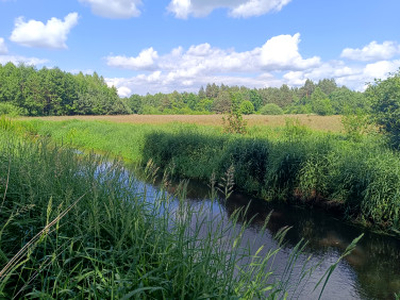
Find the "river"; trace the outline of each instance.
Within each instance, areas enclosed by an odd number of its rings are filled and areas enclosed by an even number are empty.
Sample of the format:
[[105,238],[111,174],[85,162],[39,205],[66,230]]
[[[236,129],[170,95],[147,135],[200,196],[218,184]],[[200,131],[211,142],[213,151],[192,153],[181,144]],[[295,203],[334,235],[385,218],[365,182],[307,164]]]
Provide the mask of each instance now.
[[[290,206],[286,204],[273,204],[238,193],[233,193],[228,200],[218,198],[218,203],[209,199],[210,188],[205,185],[194,182],[189,182],[185,201],[195,208],[202,206],[204,212],[229,222],[229,218],[236,209],[247,206],[251,202],[246,214],[238,223],[251,221],[251,225],[246,227],[244,234],[244,240],[253,242],[254,253],[261,245],[266,245],[265,252],[269,249],[278,247],[278,243],[273,237],[283,226],[291,226],[285,238],[285,242],[277,256],[274,263],[275,271],[278,277],[282,273],[292,250],[301,239],[307,240],[307,244],[293,271],[292,277],[296,278],[304,261],[309,260],[309,265],[319,265],[301,288],[301,294],[297,290],[295,299],[318,299],[321,284],[314,292],[315,285],[324,274],[328,267],[336,261],[353,239],[364,233],[364,235],[353,252],[342,260],[332,274],[322,295],[322,299],[395,299],[394,294],[400,292],[400,240],[371,232],[364,228],[360,228],[342,221],[322,210]],[[146,183],[137,179],[136,188],[146,192],[148,202],[159,192],[159,185]],[[266,230],[263,235],[259,234],[269,213],[271,214]],[[171,184],[167,190],[172,194],[177,185]],[[101,166],[99,171],[104,171],[108,166]]]

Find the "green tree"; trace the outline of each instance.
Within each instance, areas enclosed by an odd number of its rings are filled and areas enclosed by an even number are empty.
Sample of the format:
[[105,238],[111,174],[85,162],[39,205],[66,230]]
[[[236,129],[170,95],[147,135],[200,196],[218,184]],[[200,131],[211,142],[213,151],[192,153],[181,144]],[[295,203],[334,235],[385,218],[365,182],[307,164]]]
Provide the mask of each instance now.
[[247,131],[247,123],[243,118],[241,111],[240,112],[239,102],[242,96],[240,93],[231,93],[230,95],[231,101],[231,105],[229,114],[225,117],[223,117],[224,129],[225,132],[230,133],[245,134]]
[[249,99],[252,103],[254,107],[254,108],[257,112],[261,107],[263,103],[262,97],[260,95],[257,91],[258,90],[250,90],[249,93]]
[[355,113],[361,110],[365,111],[367,114],[370,110],[370,104],[366,100],[364,94],[360,92],[353,91],[345,87],[341,87],[333,91],[329,96],[335,114],[341,114]]
[[216,112],[217,113],[226,113],[230,111],[231,110],[232,102],[230,93],[227,91],[223,91],[219,93],[217,97],[214,101],[212,107],[212,111]]
[[333,109],[330,101],[326,94],[322,92],[322,91],[318,86],[314,91],[311,96],[311,103],[314,114],[315,113],[319,115],[329,115],[333,114]]
[[277,105],[273,103],[268,103],[260,109],[260,113],[263,115],[281,115],[283,114],[283,110]]
[[240,104],[240,111],[241,113],[246,115],[253,114],[255,111],[253,104],[250,101],[246,100]]
[[143,97],[140,97],[142,96],[136,94],[132,94],[127,100],[127,103],[133,114],[142,114],[143,112],[143,105],[144,107]]
[[372,102],[372,112],[375,122],[379,125],[381,129],[389,138],[391,144],[394,148],[398,149],[400,145],[400,68],[397,73],[393,74],[386,79],[385,80],[377,79],[369,85],[366,91],[367,98]]
[[324,93],[329,96],[332,93],[338,88],[334,78],[331,79],[323,79],[318,82],[317,87],[319,87],[323,93]]

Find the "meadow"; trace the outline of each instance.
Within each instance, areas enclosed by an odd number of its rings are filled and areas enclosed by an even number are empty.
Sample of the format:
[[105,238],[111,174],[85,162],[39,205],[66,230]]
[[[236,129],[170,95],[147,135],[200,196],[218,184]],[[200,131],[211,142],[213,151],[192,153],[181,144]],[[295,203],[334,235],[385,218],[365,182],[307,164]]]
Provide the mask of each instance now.
[[[117,123],[148,124],[164,124],[174,122],[178,123],[204,125],[219,126],[223,125],[222,116],[221,114],[216,114],[214,115],[120,115],[86,116],[58,116],[42,117],[22,118],[22,120],[29,120],[34,119],[50,121],[83,120],[81,121],[107,121]],[[273,128],[285,126],[287,119],[298,120],[299,124],[306,126],[311,129],[321,131],[326,131],[339,132],[344,130],[340,115],[327,116],[311,115],[279,115],[275,116],[257,115],[245,115],[244,118],[247,122],[249,126],[262,126],[264,125]]]

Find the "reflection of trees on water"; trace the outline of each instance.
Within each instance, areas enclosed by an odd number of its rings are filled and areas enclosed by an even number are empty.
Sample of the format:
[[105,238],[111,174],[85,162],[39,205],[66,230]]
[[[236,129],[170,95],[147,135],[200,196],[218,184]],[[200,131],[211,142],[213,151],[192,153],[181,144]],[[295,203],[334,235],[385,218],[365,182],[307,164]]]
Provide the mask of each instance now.
[[[333,251],[341,254],[355,237],[359,236],[363,232],[358,228],[348,225],[317,209],[290,208],[286,205],[279,205],[273,206],[255,200],[245,217],[248,222],[255,214],[252,226],[262,226],[265,219],[273,209],[267,228],[273,236],[281,228],[288,225],[293,227],[286,236],[287,247],[292,248],[302,237],[309,242],[306,251],[321,256]],[[395,292],[400,292],[400,241],[393,238],[366,232],[354,251],[344,260],[356,272],[360,286],[364,290],[365,294],[379,299],[388,299],[393,298]],[[245,196],[239,195],[226,203],[226,209],[229,215],[241,206],[246,204]]]
[[[285,248],[292,249],[302,238],[308,241],[306,252],[320,257],[336,255],[342,253],[355,237],[359,236],[363,231],[358,228],[346,224],[321,210],[314,209],[290,207],[285,204],[272,204],[259,200],[253,200],[246,213],[242,217],[241,222],[251,222],[250,227],[256,231],[263,226],[267,216],[271,214],[267,229],[272,237],[284,226],[292,226],[285,238]],[[362,295],[368,295],[367,298],[388,299],[393,298],[394,293],[400,291],[400,241],[386,236],[365,232],[364,236],[350,255],[345,258],[343,263],[348,265],[355,271]],[[249,197],[235,192],[227,201],[221,200],[219,201],[228,218],[238,209],[242,209],[248,205]],[[186,194],[188,200],[193,203],[200,203],[206,200],[210,190],[206,185],[190,183]],[[172,184],[170,192],[175,191]]]

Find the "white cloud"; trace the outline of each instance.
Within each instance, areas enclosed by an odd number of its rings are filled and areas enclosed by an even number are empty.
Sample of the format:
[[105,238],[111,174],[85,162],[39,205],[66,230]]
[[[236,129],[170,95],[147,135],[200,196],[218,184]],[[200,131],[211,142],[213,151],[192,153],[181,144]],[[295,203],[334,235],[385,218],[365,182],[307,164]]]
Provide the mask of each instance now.
[[107,64],[110,66],[127,69],[138,70],[150,70],[153,68],[158,57],[157,51],[156,51],[151,47],[142,51],[141,51],[137,57],[115,56],[111,56],[107,57]]
[[9,55],[0,55],[0,64],[4,65],[8,63],[8,62],[12,62],[13,64],[17,65],[21,63],[28,65],[39,65],[47,63],[48,61],[47,59],[43,59],[32,57],[28,57]]
[[170,4],[168,5],[167,10],[175,15],[175,18],[186,19],[190,16],[198,17],[202,17],[206,16],[216,9],[223,8],[228,9],[229,16],[239,18],[244,18],[263,15],[272,11],[279,11],[292,0],[171,0]]
[[132,57],[120,56],[110,56],[106,58],[108,66],[134,70],[135,74],[129,78],[106,78],[108,84],[116,86],[120,94],[126,96],[131,93],[141,94],[162,92],[167,93],[176,90],[180,91],[197,92],[200,87],[210,83],[233,85],[261,88],[270,86],[278,87],[285,83],[291,86],[302,86],[307,78],[316,82],[325,78],[334,78],[338,85],[344,85],[352,89],[363,91],[366,87],[366,83],[371,82],[376,78],[386,78],[390,72],[396,72],[400,65],[400,59],[384,59],[371,63],[359,61],[338,60],[322,61],[320,57],[304,58],[299,51],[300,34],[292,35],[281,35],[270,38],[264,45],[242,52],[238,52],[233,49],[223,49],[213,46],[208,43],[193,45],[186,49],[179,47],[172,49],[168,54],[160,54],[152,48],[145,49],[136,56]]
[[367,64],[364,69],[364,73],[365,77],[371,79],[370,81],[372,81],[372,79],[379,78],[384,78],[388,77],[389,73],[393,73],[394,72],[399,68],[400,64],[400,60],[397,60],[393,61],[380,61],[375,63]]
[[118,93],[119,96],[122,97],[129,97],[132,93],[131,89],[127,87],[123,86],[122,86],[117,89]]
[[5,54],[9,53],[8,52],[8,50],[4,40],[4,38],[0,38],[0,55]]
[[240,73],[251,72],[277,71],[290,69],[291,70],[302,70],[314,67],[320,64],[320,58],[316,57],[308,59],[303,59],[298,50],[298,45],[300,41],[300,35],[296,34],[293,36],[287,35],[283,35],[271,38],[262,46],[249,51],[237,52],[232,49],[222,49],[214,47],[207,43],[192,46],[186,51],[181,47],[175,48],[168,54],[160,56],[153,48],[143,49],[137,57],[117,56],[110,56],[106,57],[107,65],[120,68],[135,70],[150,71],[158,70],[168,74],[166,79],[175,80],[179,78],[187,78],[212,74]]
[[320,57],[315,57],[308,59],[303,59],[299,52],[298,45],[300,42],[300,34],[298,33],[292,36],[290,35],[282,35],[274,37],[267,41],[264,45],[261,50],[261,62],[263,66],[269,69],[279,70],[296,69],[306,69],[318,66],[320,63]]
[[347,65],[342,61],[335,61],[325,62],[316,68],[304,71],[290,71],[283,75],[283,79],[289,86],[299,86],[303,85],[306,79],[310,79],[316,82],[325,78],[333,78],[339,86],[344,85],[354,90],[363,91],[366,89],[368,83],[373,82],[374,79],[378,78],[382,79],[387,78],[389,74],[394,72],[400,67],[400,60],[386,61],[387,60],[363,65]]
[[234,17],[243,17],[243,18],[263,15],[269,12],[274,11],[280,11],[284,6],[288,4],[291,0],[250,0],[236,7],[232,8],[229,14]]
[[24,46],[31,47],[58,49],[67,48],[66,42],[67,36],[72,28],[78,23],[78,13],[74,12],[67,15],[63,21],[54,17],[48,20],[46,24],[40,21],[32,20],[25,22],[23,17],[20,17],[15,20],[15,27],[11,35],[10,40]]
[[125,87],[138,94],[138,90],[144,93],[151,92],[181,90],[196,90],[201,86],[211,82],[238,85],[244,85],[252,87],[275,86],[283,83],[282,79],[277,79],[270,73],[284,70],[297,71],[312,69],[320,65],[320,58],[316,57],[304,59],[299,52],[298,45],[300,41],[300,34],[292,35],[283,35],[271,38],[263,46],[247,51],[237,52],[233,49],[223,49],[214,47],[207,43],[192,46],[187,49],[180,47],[173,49],[169,53],[161,55],[152,48],[142,50],[138,55],[133,57],[121,56],[109,56],[105,58],[109,66],[142,72],[131,78],[127,79],[108,79],[118,88]]
[[400,54],[400,46],[396,42],[390,41],[386,41],[379,45],[376,41],[372,41],[371,43],[361,49],[357,49],[347,48],[342,51],[341,57],[353,60],[364,61],[374,61],[390,59],[396,55]]
[[97,15],[108,18],[115,19],[124,19],[134,17],[138,17],[141,13],[137,6],[142,4],[142,0],[82,0],[78,0],[82,3],[90,5],[92,12]]
[[[157,72],[159,73],[147,75],[142,74],[129,78],[104,78],[109,86],[115,86],[118,90],[120,96],[126,97],[133,93],[145,95],[146,93],[150,93],[154,94],[160,92],[165,93],[169,93],[175,90],[182,92],[184,91],[197,93],[200,86],[205,86],[209,83],[223,84],[231,86],[235,85],[259,88],[266,86],[266,82],[270,86],[280,86],[282,82],[276,79],[271,75],[265,74],[255,77],[241,77],[225,75],[226,76],[213,76],[213,75],[201,77],[197,77],[190,80],[183,80],[169,81],[164,74]],[[123,92],[128,90],[128,89],[132,91],[128,94]]]

